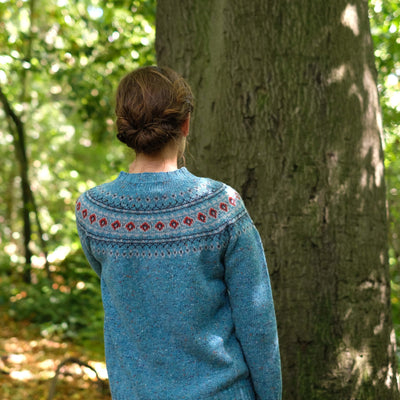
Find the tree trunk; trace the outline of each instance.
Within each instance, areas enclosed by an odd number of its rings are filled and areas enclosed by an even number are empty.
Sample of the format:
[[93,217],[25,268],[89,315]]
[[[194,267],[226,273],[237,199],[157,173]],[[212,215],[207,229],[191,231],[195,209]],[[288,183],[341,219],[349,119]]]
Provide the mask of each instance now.
[[399,398],[393,333],[390,312],[390,285],[387,260],[387,228],[380,118],[372,44],[369,26],[367,1],[319,0],[238,0],[202,1],[158,0],[156,52],[159,64],[171,66],[188,78],[197,99],[192,125],[188,162],[192,172],[225,181],[239,190],[263,238],[273,287],[278,322],[283,368],[284,399],[325,400],[390,400]]
[[27,283],[31,283],[31,264],[32,252],[30,248],[30,244],[32,233],[32,229],[30,217],[30,213],[33,208],[33,202],[32,204],[33,195],[30,187],[28,175],[28,165],[25,142],[25,132],[22,120],[14,112],[7,98],[0,87],[0,101],[3,105],[6,116],[12,121],[15,126],[15,131],[11,126],[11,121],[10,124],[10,130],[13,135],[14,139],[15,150],[20,172],[22,200],[23,206],[22,210],[23,224],[23,239],[25,263],[23,274],[23,280]]
[[[38,234],[45,260],[45,267],[48,279],[51,279],[51,273],[47,259],[48,252],[46,243],[44,240],[44,233],[40,221],[38,209],[36,205],[35,197],[32,191],[29,179],[29,167],[26,148],[26,138],[25,127],[22,118],[16,114],[0,86],[0,103],[2,103],[4,111],[9,120],[10,131],[13,136],[16,156],[20,171],[22,199],[23,207],[22,211],[23,221],[23,240],[25,263],[23,275],[23,280],[27,283],[31,283],[31,264],[32,252],[30,248],[30,243],[32,235],[32,226],[30,216],[30,212],[34,213]],[[30,12],[30,22],[28,38],[26,45],[26,55],[23,60],[30,63],[32,55],[33,30],[35,7],[35,0],[30,0],[29,4]],[[27,93],[28,89],[28,71],[24,68],[21,69],[21,91],[20,102],[30,101],[30,97]]]

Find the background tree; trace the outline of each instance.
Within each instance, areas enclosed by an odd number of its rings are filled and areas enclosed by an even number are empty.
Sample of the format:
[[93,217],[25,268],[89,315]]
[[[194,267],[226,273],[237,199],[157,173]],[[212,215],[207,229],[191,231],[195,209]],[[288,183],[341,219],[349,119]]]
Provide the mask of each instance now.
[[370,6],[371,28],[374,41],[376,63],[378,70],[378,85],[383,115],[384,128],[387,195],[389,206],[389,261],[392,279],[392,303],[394,323],[398,338],[397,342],[398,360],[400,360],[400,238],[400,160],[399,156],[400,152],[400,39],[399,35],[400,29],[400,10],[398,2],[390,0],[370,0]]
[[380,116],[372,43],[368,19],[368,3],[363,0],[353,1],[264,1],[198,2],[163,0],[158,3],[156,48],[159,63],[172,66],[187,76],[198,99],[193,121],[191,146],[194,157],[189,163],[192,171],[229,182],[240,191],[264,239],[275,296],[282,354],[285,399],[329,400],[346,399],[398,399],[394,342],[390,312],[390,290],[387,254],[387,229]]
[[[83,342],[92,349],[96,345],[102,350],[102,312],[97,277],[93,276],[80,249],[74,221],[74,200],[87,188],[111,179],[126,166],[132,156],[116,143],[113,121],[113,92],[121,76],[135,67],[154,63],[155,0],[26,0],[0,0],[0,86],[11,108],[24,127],[29,185],[34,195],[42,232],[38,227],[34,207],[28,209],[32,229],[29,248],[31,252],[32,284],[22,282],[26,256],[24,245],[22,183],[15,124],[7,115],[3,100],[0,104],[0,238],[0,313],[7,313],[15,319],[27,319],[39,325],[42,335]],[[264,54],[257,52],[255,39],[275,36],[270,31],[256,32],[253,23],[266,18],[251,16],[257,6],[237,4],[237,17],[231,19],[232,9],[222,12],[224,2],[220,3],[219,13],[210,13],[217,5],[204,1],[198,11],[207,23],[196,17],[195,10],[177,8],[170,24],[184,23],[198,31],[184,35],[172,46],[183,46],[178,53],[192,75],[198,78],[196,93],[207,96],[209,89],[202,84],[221,80],[226,72],[234,76],[235,89],[225,83],[216,98],[219,103],[228,88],[233,98],[222,100],[225,105],[241,104],[240,112],[232,110],[234,124],[264,124],[269,130],[269,134],[254,133],[262,155],[272,155],[277,162],[287,162],[282,168],[284,181],[296,183],[296,189],[285,189],[291,197],[283,198],[282,208],[289,205],[287,214],[293,210],[292,204],[304,198],[297,195],[305,172],[313,176],[315,155],[311,153],[289,173],[292,152],[300,160],[310,147],[314,151],[309,127],[298,134],[298,115],[288,116],[286,108],[279,108],[293,95],[292,108],[309,93],[315,79],[304,63],[315,65],[323,71],[322,78],[340,61],[339,51],[352,58],[344,31],[353,40],[348,26],[350,11],[342,16],[346,4],[339,3],[335,12],[329,4],[321,11],[315,3],[304,4],[305,10],[298,13],[302,21],[292,21],[293,5],[288,11],[266,4],[273,12],[269,21],[260,21],[265,25],[273,25],[279,39],[277,43],[259,45]],[[389,262],[392,273],[392,302],[398,338],[400,331],[400,241],[400,157],[400,83],[400,7],[396,0],[370,0],[369,4],[384,125],[386,177],[389,206]],[[239,132],[235,125],[229,124],[233,139],[240,136],[240,143],[231,147],[227,155],[222,154],[224,165],[237,171],[226,179],[235,187],[243,188],[246,201],[258,225],[262,227],[270,268],[274,270],[274,283],[280,285],[275,263],[280,260],[289,263],[288,257],[278,258],[289,245],[274,242],[296,222],[300,225],[304,218],[291,216],[287,226],[269,205],[278,202],[274,191],[260,199],[258,195],[267,175],[260,172],[266,162],[257,156],[250,163],[242,152],[249,144],[253,130]],[[199,172],[202,152],[197,144],[203,134],[196,126],[203,121],[196,121],[192,146],[198,148],[188,160],[191,168]],[[213,139],[224,141],[224,149],[232,137],[215,114],[211,124],[221,130],[206,138],[214,150]],[[323,128],[315,134],[321,149],[329,147],[330,131],[331,118],[318,121]],[[315,93],[328,98],[327,105],[340,116],[337,123],[348,126],[337,109],[337,94],[331,99],[326,80]],[[306,122],[315,117],[317,105],[304,102],[307,109],[301,109]],[[268,105],[258,105],[253,119],[252,107],[261,94],[268,94]],[[269,209],[269,220],[276,218],[273,227],[282,226],[276,231],[268,228],[261,214]],[[331,38],[338,41],[332,54],[324,46],[331,31],[335,31]],[[332,88],[344,91],[350,79],[346,70],[346,82],[338,80]],[[301,291],[287,294],[288,300],[307,291],[303,281],[297,280]],[[210,92],[210,101],[199,96],[199,105],[206,110],[213,104]],[[332,186],[325,197],[318,195],[319,202],[328,201],[338,186]],[[238,45],[237,58],[231,45],[224,50],[233,35]],[[360,365],[361,356],[354,365],[354,371],[368,369],[368,362]],[[298,48],[298,37],[289,38],[292,27],[294,34],[306,35]],[[225,171],[216,171],[210,166],[210,174],[224,179]],[[283,80],[289,73],[300,77],[296,82]],[[234,21],[238,34],[225,33]],[[50,282],[44,268],[47,259],[52,275]],[[290,65],[288,71],[280,71],[277,62]],[[293,278],[298,274],[299,260],[294,261]],[[227,67],[222,61],[228,53],[232,59]],[[292,233],[292,242],[307,240]],[[281,180],[276,171],[268,179]],[[350,161],[343,162],[341,157],[338,165],[344,168]],[[299,308],[309,307],[302,297]],[[250,92],[249,100],[236,98]],[[295,40],[291,46],[280,44],[291,39]],[[250,154],[256,154],[259,150],[250,145]],[[282,95],[275,92],[277,78]],[[347,152],[353,153],[355,136]],[[306,350],[309,343],[294,344]],[[282,13],[283,27],[279,21],[276,13]],[[291,136],[301,144],[290,145]],[[234,166],[235,154],[242,166]],[[279,129],[268,128],[273,120]],[[282,155],[274,152],[280,147],[284,148]],[[292,318],[293,308],[284,312]],[[214,157],[220,157],[219,151],[211,151]],[[242,186],[248,175],[249,186]],[[339,277],[340,268],[331,273]],[[202,65],[212,58],[212,65]],[[249,17],[241,18],[240,13],[247,13]],[[251,173],[260,180],[254,183]],[[202,78],[197,67],[204,69]],[[199,42],[186,42],[193,37]],[[317,190],[325,181],[318,181]],[[11,321],[3,314],[2,321]],[[12,391],[11,399],[19,397]],[[352,83],[362,86],[359,79]],[[252,80],[260,85],[251,87]],[[319,177],[327,176],[323,169]],[[358,161],[351,167],[357,170]],[[315,260],[318,254],[308,255]]]
[[[0,5],[0,158],[0,241],[4,250],[0,254],[0,305],[6,304],[11,315],[20,319],[27,318],[42,324],[42,332],[46,335],[57,333],[70,338],[85,330],[84,337],[93,343],[102,341],[102,313],[99,289],[81,251],[74,218],[74,202],[85,189],[112,178],[128,162],[122,146],[109,146],[115,139],[113,120],[114,110],[113,102],[114,90],[121,77],[128,71],[139,66],[154,63],[154,36],[155,0],[127,0],[111,1],[73,0],[1,0]],[[44,271],[47,262],[52,275],[52,281]],[[32,284],[27,285],[20,281],[23,275],[28,282],[32,276]]]

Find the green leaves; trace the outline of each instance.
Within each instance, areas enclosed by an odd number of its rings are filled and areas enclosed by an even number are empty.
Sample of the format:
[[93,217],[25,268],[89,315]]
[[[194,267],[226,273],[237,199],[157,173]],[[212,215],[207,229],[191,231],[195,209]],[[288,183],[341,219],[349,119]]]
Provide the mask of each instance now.
[[[72,247],[76,242],[73,212],[74,201],[84,189],[107,180],[130,160],[125,160],[125,151],[115,138],[113,102],[114,92],[122,75],[141,65],[154,63],[154,27],[155,1],[90,1],[54,0],[8,1],[0,2],[0,83],[8,100],[25,125],[27,136],[26,140],[30,169],[30,181],[36,195],[50,251],[54,250],[61,241],[63,245]],[[7,241],[11,232],[21,232],[21,221],[18,214],[21,204],[18,186],[18,171],[10,125],[6,119],[2,117],[0,124],[1,157],[4,162],[0,168],[0,195],[6,200],[2,210],[5,217],[0,232],[3,239]],[[20,248],[20,237],[12,240]],[[39,257],[40,247],[36,242],[36,252]]]
[[[118,82],[124,74],[136,67],[155,63],[154,41],[155,37],[155,0],[29,0],[0,0],[0,83],[8,100],[25,125],[27,134],[26,143],[29,158],[31,187],[35,194],[53,273],[73,288],[68,296],[43,278],[43,253],[36,227],[31,245],[34,254],[33,270],[38,282],[29,289],[16,286],[16,282],[5,279],[17,293],[2,291],[0,302],[5,303],[18,293],[25,291],[28,295],[13,303],[11,309],[18,315],[35,319],[45,325],[48,332],[82,331],[83,318],[92,318],[85,314],[78,314],[86,307],[91,310],[94,320],[101,321],[98,286],[81,270],[87,261],[76,256],[79,243],[75,228],[74,202],[85,189],[114,178],[119,170],[127,167],[131,154],[115,139],[114,116],[114,93]],[[390,210],[389,259],[392,272],[392,300],[396,327],[400,330],[400,283],[399,279],[400,251],[399,231],[400,209],[400,162],[397,156],[400,151],[400,11],[397,0],[370,0],[371,27],[374,41],[384,127],[386,175]],[[22,230],[20,180],[11,126],[0,108],[0,198],[0,238],[6,250],[0,257],[0,275],[11,276],[22,266]],[[93,284],[77,291],[76,284],[81,281]]]
[[2,295],[0,304],[8,302],[10,316],[18,320],[28,320],[41,325],[42,335],[50,337],[55,335],[64,339],[73,339],[82,342],[87,340],[94,341],[98,344],[102,344],[102,327],[103,313],[98,278],[86,264],[86,260],[81,250],[66,258],[53,282],[45,278],[41,278],[34,284],[25,284],[6,277],[1,283],[1,291]]
[[397,332],[398,341],[400,344],[400,275],[399,271],[400,261],[399,223],[400,219],[400,161],[398,155],[400,151],[400,9],[397,1],[385,0],[371,0],[370,5],[370,20],[375,49],[375,57],[378,75],[380,99],[383,115],[383,127],[384,135],[387,194],[389,206],[389,263],[391,272],[392,300],[394,324]]
[[[14,111],[24,124],[30,183],[39,212],[54,282],[46,281],[44,269],[44,255],[39,231],[31,214],[33,230],[29,247],[33,251],[32,266],[34,284],[30,287],[22,287],[18,282],[24,262],[22,206],[20,187],[19,164],[15,154],[13,124],[5,116],[4,110],[0,108],[0,195],[3,200],[0,205],[0,241],[5,244],[6,251],[1,261],[0,274],[16,292],[1,296],[1,302],[10,302],[16,316],[32,319],[46,326],[47,332],[83,332],[81,328],[92,317],[91,326],[101,327],[101,304],[98,283],[81,290],[73,289],[77,282],[71,278],[84,266],[87,274],[88,268],[85,257],[72,261],[72,257],[80,247],[75,225],[74,204],[80,193],[95,185],[111,179],[122,169],[127,168],[131,156],[116,139],[114,124],[114,92],[121,77],[132,69],[155,62],[154,41],[155,0],[127,1],[84,0],[0,0],[0,85]],[[68,295],[51,285],[59,279],[72,290]],[[11,301],[19,293],[26,293],[26,297]],[[88,314],[81,312],[87,306]],[[79,281],[86,282],[82,276]]]

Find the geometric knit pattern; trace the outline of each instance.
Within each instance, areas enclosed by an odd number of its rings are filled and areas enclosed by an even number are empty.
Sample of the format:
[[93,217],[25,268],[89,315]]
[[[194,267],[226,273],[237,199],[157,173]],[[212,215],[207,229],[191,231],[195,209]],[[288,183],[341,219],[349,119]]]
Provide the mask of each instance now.
[[76,202],[76,219],[83,250],[90,264],[100,278],[105,315],[104,328],[106,360],[113,400],[277,400],[281,399],[281,376],[278,340],[274,308],[268,272],[261,240],[238,193],[227,185],[210,179],[196,177],[185,168],[170,172],[131,174],[121,172],[116,180],[86,191]]

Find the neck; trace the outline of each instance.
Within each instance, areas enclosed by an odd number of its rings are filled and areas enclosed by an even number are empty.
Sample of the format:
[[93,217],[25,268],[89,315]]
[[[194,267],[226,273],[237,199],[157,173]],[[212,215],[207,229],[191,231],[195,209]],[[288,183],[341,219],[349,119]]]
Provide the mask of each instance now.
[[177,161],[178,157],[178,152],[176,148],[172,149],[167,149],[167,148],[159,153],[152,155],[142,153],[138,153],[136,156],[135,161],[133,161],[129,168],[129,173],[157,172],[168,172],[173,171],[178,169],[178,165]]

